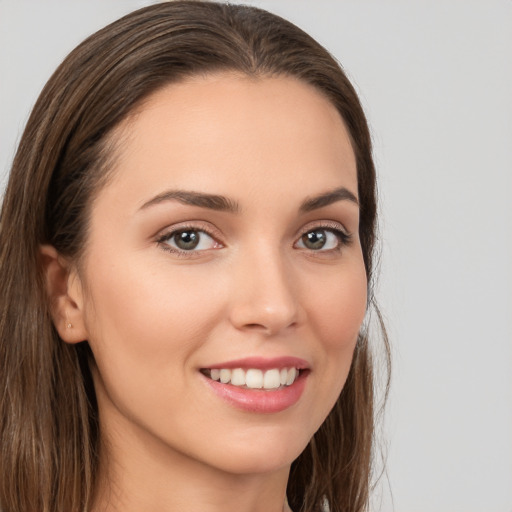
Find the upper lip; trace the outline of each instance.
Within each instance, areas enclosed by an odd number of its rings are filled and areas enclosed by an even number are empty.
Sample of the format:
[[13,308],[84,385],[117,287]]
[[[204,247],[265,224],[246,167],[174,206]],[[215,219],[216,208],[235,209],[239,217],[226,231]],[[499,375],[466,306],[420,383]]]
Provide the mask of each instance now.
[[250,357],[217,363],[203,367],[209,369],[233,369],[237,368],[248,369],[252,369],[250,368],[265,370],[287,368],[295,367],[295,368],[300,370],[305,369],[309,369],[309,363],[305,360],[297,357],[289,356],[282,357],[269,358],[261,357]]

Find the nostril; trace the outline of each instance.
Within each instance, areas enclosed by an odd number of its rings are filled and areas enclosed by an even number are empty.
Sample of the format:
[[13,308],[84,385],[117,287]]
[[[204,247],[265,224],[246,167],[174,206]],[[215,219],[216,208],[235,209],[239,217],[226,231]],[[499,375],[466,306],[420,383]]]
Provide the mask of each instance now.
[[246,325],[246,328],[253,329],[262,329],[266,330],[266,328],[264,325],[256,323],[251,323]]
[[295,322],[291,322],[291,323],[287,325],[283,324],[275,325],[269,321],[268,324],[258,323],[248,323],[243,325],[243,329],[251,331],[260,331],[269,335],[287,328],[295,326]]

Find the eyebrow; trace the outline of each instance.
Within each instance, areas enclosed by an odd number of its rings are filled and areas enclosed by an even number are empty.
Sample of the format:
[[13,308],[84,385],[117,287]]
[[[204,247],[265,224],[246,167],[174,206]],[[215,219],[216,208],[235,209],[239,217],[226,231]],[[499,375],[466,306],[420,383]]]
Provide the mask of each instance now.
[[142,205],[141,210],[145,209],[149,207],[166,201],[175,200],[183,204],[201,207],[219,211],[223,211],[231,213],[238,213],[240,209],[238,202],[232,200],[221,195],[209,194],[198,192],[175,190],[170,190],[156,196]]
[[[221,195],[179,190],[170,190],[156,196],[151,199],[142,205],[140,210],[168,201],[174,200],[186,205],[190,205],[220,211],[232,213],[240,213],[240,204],[236,201]],[[341,187],[336,189],[308,198],[302,202],[299,208],[299,212],[304,213],[316,210],[342,200],[347,200],[359,205],[358,199],[351,191],[344,187]]]
[[354,203],[359,206],[358,198],[351,191],[344,187],[340,187],[331,191],[320,194],[307,199],[300,205],[299,211],[303,213],[312,211],[329,205],[342,200],[347,200]]

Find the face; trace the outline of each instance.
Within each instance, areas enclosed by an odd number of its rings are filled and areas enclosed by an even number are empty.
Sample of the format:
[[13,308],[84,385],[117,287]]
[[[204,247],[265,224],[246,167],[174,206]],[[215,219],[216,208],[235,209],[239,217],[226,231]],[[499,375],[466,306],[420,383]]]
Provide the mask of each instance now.
[[359,239],[356,165],[348,134],[336,109],[312,87],[290,78],[249,78],[232,74],[220,74],[168,86],[153,95],[119,130],[120,141],[114,178],[99,192],[92,206],[88,244],[81,276],[84,291],[83,319],[95,362],[93,371],[104,433],[135,450],[138,445],[151,446],[161,454],[178,455],[201,465],[233,473],[259,473],[286,467],[299,455],[332,408],[346,380],[361,322],[365,313],[367,283]]

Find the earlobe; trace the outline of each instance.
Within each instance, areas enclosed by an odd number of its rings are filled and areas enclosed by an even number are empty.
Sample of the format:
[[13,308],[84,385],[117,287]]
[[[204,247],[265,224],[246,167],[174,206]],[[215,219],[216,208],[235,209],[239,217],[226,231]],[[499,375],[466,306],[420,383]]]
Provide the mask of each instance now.
[[62,340],[68,343],[78,343],[88,338],[84,320],[84,303],[81,283],[75,268],[61,256],[52,245],[40,245],[40,255],[46,282],[46,289],[50,304],[50,309],[54,325]]

